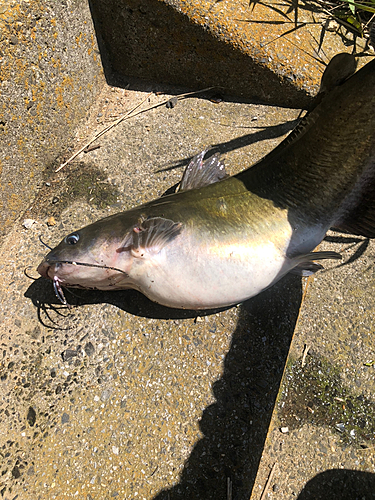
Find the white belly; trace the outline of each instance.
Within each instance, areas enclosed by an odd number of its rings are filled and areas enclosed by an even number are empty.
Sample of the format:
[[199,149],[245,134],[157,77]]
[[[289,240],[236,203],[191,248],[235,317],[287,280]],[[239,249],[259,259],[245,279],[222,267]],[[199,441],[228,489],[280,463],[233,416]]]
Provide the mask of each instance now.
[[134,262],[129,274],[141,292],[154,301],[170,307],[194,309],[216,308],[239,303],[259,293],[279,279],[282,275],[289,271],[291,264],[285,256],[284,249],[280,250],[271,242],[254,245],[249,244],[194,247],[185,243],[184,238],[178,238],[156,255],[146,259]]

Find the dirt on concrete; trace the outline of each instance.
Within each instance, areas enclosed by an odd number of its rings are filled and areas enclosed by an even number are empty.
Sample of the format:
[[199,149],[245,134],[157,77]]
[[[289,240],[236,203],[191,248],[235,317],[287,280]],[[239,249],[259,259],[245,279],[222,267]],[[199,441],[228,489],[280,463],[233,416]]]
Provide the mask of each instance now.
[[86,3],[68,0],[61,2],[18,2],[7,0],[0,7],[0,161],[0,235],[4,234],[30,203],[41,184],[45,168],[53,163],[61,151],[65,150],[79,123],[86,115],[104,83],[102,66],[89,9]]

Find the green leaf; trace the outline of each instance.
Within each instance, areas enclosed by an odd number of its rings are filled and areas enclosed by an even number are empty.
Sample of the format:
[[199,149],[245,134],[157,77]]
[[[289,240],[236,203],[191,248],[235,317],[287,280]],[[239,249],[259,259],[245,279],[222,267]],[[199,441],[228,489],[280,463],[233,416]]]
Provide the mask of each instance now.
[[353,15],[355,15],[355,8],[356,8],[354,4],[354,1],[352,0],[348,0],[349,6],[350,9]]
[[353,16],[349,15],[346,19],[346,21],[356,28],[361,34],[362,32],[362,30],[361,25],[357,18]]
[[[358,3],[352,0],[342,0],[345,2],[349,4],[350,4],[350,8],[351,10],[352,6],[357,7],[357,9],[372,13],[375,13],[375,8],[369,5],[364,4],[362,3]],[[373,4],[374,3],[375,3],[373,0],[371,0]]]

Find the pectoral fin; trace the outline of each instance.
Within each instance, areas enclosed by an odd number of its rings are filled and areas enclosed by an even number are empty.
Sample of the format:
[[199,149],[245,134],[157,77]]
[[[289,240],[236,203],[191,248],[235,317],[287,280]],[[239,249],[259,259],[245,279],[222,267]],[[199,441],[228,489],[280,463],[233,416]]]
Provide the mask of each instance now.
[[140,221],[128,234],[122,246],[122,250],[130,250],[134,257],[142,258],[147,254],[156,254],[179,234],[182,228],[182,223],[176,223],[171,220],[157,217]]
[[295,274],[300,276],[307,277],[312,275],[316,272],[325,268],[320,264],[313,262],[314,260],[331,259],[342,259],[342,256],[338,253],[330,251],[322,251],[320,252],[312,252],[304,255],[298,256],[295,260],[296,264],[294,268],[290,271],[291,274]]

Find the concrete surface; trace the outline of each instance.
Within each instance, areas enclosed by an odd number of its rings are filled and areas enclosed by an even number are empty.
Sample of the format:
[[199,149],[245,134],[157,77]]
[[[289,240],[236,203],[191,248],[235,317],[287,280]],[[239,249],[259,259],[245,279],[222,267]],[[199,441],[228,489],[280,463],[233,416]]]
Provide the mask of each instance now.
[[3,0],[0,4],[0,219],[0,235],[6,231],[25,209],[35,195],[42,182],[44,170],[53,163],[61,151],[66,150],[78,124],[86,115],[104,81],[100,57],[97,46],[89,9],[86,2],[71,0],[56,2]]
[[[291,8],[289,3],[248,6],[234,0],[217,2],[140,0],[110,0],[106,2],[70,0],[55,3],[5,0],[0,5],[0,126],[1,142],[0,165],[0,234],[4,233],[32,199],[41,184],[44,170],[53,164],[57,156],[68,146],[77,125],[84,117],[102,85],[102,59],[107,80],[110,84],[121,84],[130,76],[197,89],[215,85],[220,92],[283,106],[307,107],[317,90],[324,65],[335,53],[345,50],[353,51],[352,42],[345,37],[341,38],[326,30],[326,16],[316,10],[312,16],[308,5]],[[101,46],[99,54],[96,38]],[[360,51],[357,41],[355,51]],[[322,41],[320,48],[317,39]]]
[[[375,498],[375,401],[375,349],[373,336],[375,317],[375,308],[373,266],[375,246],[364,238],[330,232],[320,248],[341,251],[344,257],[344,263],[326,266],[327,270],[310,279],[306,289],[288,359],[287,365],[264,451],[252,499],[259,499],[272,466],[277,463],[267,498],[294,498],[307,486],[299,498],[329,498],[334,499]],[[305,363],[301,362],[306,349]]]
[[[332,233],[322,247],[344,252],[345,265],[334,270],[335,263],[308,283],[292,275],[257,297],[229,310],[199,315],[190,311],[171,310],[155,305],[134,291],[106,293],[78,291],[66,295],[73,309],[62,307],[55,297],[51,283],[35,276],[35,268],[47,251],[38,238],[52,246],[72,230],[104,216],[157,197],[180,179],[184,166],[194,154],[211,144],[224,154],[230,174],[245,168],[270,151],[295,124],[300,110],[253,104],[237,98],[215,104],[210,93],[178,102],[172,110],[162,106],[123,122],[93,144],[101,147],[81,155],[57,174],[50,165],[39,184],[38,195],[4,237],[0,249],[0,495],[4,500],[80,498],[87,500],[128,499],[259,499],[272,466],[277,461],[265,498],[300,500],[374,498],[374,351],[372,335],[374,319],[373,242]],[[105,86],[86,120],[82,120],[73,142],[68,133],[54,151],[57,166],[91,136],[154,91],[145,106],[161,102],[187,89],[151,84],[127,78],[120,87]],[[47,153],[53,131],[45,132]],[[21,225],[25,218],[34,221],[28,230]]]
[[[100,148],[80,156],[73,164],[50,177],[26,216],[36,221],[28,231],[19,222],[6,237],[1,250],[1,385],[2,397],[0,426],[2,461],[1,491],[8,500],[18,494],[23,499],[50,498],[225,498],[229,479],[238,498],[248,498],[255,475],[284,366],[301,296],[300,278],[288,278],[277,294],[269,292],[248,304],[216,314],[197,317],[196,313],[166,309],[151,303],[135,292],[102,293],[82,292],[67,295],[78,306],[69,311],[58,304],[50,282],[40,278],[34,282],[24,275],[25,266],[32,266],[27,273],[35,277],[35,267],[46,252],[38,237],[53,246],[68,232],[97,218],[155,197],[177,182],[188,159],[207,145],[214,145],[225,154],[227,169],[233,173],[246,167],[276,145],[294,123],[299,111],[234,102],[213,103],[207,99],[192,98],[180,102],[172,110],[163,106],[124,122],[99,140]],[[102,128],[111,117],[127,110],[147,94],[107,88],[77,139],[90,137],[94,129]],[[169,97],[151,95],[149,106]],[[48,227],[47,222],[52,214],[57,224]],[[77,195],[76,184],[86,188]]]
[[[1,247],[1,385],[2,395],[0,432],[3,461],[0,491],[5,499],[21,498],[150,499],[242,499],[259,498],[272,464],[278,461],[268,498],[296,498],[310,480],[313,491],[337,481],[337,473],[327,477],[323,472],[335,468],[374,471],[373,433],[366,431],[366,439],[351,439],[350,431],[364,425],[350,413],[346,421],[308,419],[308,405],[319,407],[320,399],[304,402],[303,384],[298,385],[300,356],[305,342],[310,346],[307,363],[315,359],[323,363],[326,380],[332,370],[337,405],[359,397],[354,411],[372,426],[374,366],[363,366],[375,358],[372,341],[373,302],[371,265],[374,246],[346,239],[324,243],[331,249],[343,250],[346,259],[358,256],[351,264],[316,275],[300,308],[303,291],[300,278],[291,275],[266,292],[234,309],[198,316],[195,312],[172,310],[155,305],[134,291],[105,293],[77,291],[66,295],[75,307],[69,311],[57,302],[51,283],[39,278],[34,282],[23,274],[26,266],[31,277],[46,251],[38,237],[53,246],[68,232],[98,218],[158,196],[177,181],[189,158],[208,144],[217,146],[225,155],[228,170],[233,173],[251,164],[277,143],[296,118],[298,111],[234,102],[215,104],[207,99],[192,98],[179,102],[175,108],[159,107],[122,123],[98,141],[100,148],[81,155],[72,164],[50,178],[26,216],[36,221],[28,231],[19,224],[13,227]],[[77,145],[148,94],[107,87],[77,137]],[[350,478],[353,484],[368,489],[374,475],[365,475],[365,479]],[[297,403],[287,399],[290,384],[300,393]],[[171,95],[151,95],[149,105],[160,102],[177,92],[177,88]],[[282,378],[298,315],[299,319],[283,383]],[[279,412],[285,400],[290,412]],[[344,432],[339,432],[334,425],[344,423]],[[57,224],[46,225],[52,214]],[[287,434],[279,430],[288,426]]]

